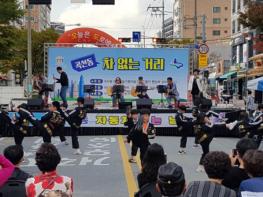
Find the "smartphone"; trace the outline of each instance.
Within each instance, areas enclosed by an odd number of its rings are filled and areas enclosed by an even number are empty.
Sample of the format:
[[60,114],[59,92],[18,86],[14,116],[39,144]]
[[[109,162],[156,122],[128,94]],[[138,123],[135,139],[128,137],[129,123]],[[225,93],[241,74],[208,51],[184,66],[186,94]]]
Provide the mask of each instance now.
[[237,149],[233,149],[232,152],[233,157],[237,156],[238,152],[237,154]]

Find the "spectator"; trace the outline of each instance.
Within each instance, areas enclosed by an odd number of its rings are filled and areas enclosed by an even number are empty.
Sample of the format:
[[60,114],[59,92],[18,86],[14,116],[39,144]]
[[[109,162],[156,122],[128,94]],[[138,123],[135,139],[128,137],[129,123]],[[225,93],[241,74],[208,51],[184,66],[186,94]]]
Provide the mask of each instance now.
[[14,171],[14,167],[12,163],[2,155],[0,155],[0,187],[7,181],[13,172]]
[[195,181],[190,183],[186,191],[184,196],[187,197],[217,197],[221,196],[226,197],[235,197],[236,195],[235,191],[225,187],[226,186],[221,185],[223,179],[228,172],[231,167],[231,162],[229,157],[226,153],[217,151],[216,151],[208,153],[204,158],[203,161],[205,171],[209,179],[208,181]]
[[255,106],[254,97],[253,98],[252,93],[249,89],[247,93],[248,94],[246,102],[246,108],[249,114],[249,117],[252,117],[252,115],[255,110]]
[[145,154],[144,158],[142,162],[142,172],[139,174],[137,178],[139,187],[140,188],[146,184],[151,183],[153,183],[157,181],[158,170],[160,166],[166,163],[166,155],[165,155],[163,147],[160,145],[155,143],[151,145],[150,145],[147,150]]
[[19,168],[21,163],[23,162],[24,158],[24,152],[22,146],[18,145],[14,145],[7,147],[4,151],[4,155],[15,167],[15,168],[10,178],[13,180],[20,180],[25,181],[32,176],[25,172]]
[[244,192],[263,192],[263,151],[259,150],[248,150],[243,157],[244,165],[245,169],[250,177],[252,177],[251,179],[245,180],[240,184],[240,194],[242,194]]
[[42,196],[51,191],[52,190],[58,190],[62,192],[65,192],[69,194],[69,196],[72,196],[73,188],[73,182],[71,178],[64,176],[60,176],[56,171],[57,165],[60,163],[61,159],[60,155],[58,151],[54,145],[46,143],[45,143],[41,145],[41,146],[37,151],[35,156],[36,164],[39,169],[42,173],[41,174],[27,180],[26,184],[26,188],[27,196],[30,197],[37,197],[42,195]]
[[48,197],[69,197],[69,195],[67,193],[56,190],[57,191],[51,191],[45,196]]
[[172,162],[170,162],[161,166],[160,167],[158,172],[157,187],[157,188],[163,196],[176,197],[181,197],[185,189],[185,178],[184,173],[182,167]]
[[257,149],[257,145],[254,141],[254,140],[248,138],[244,138],[240,140],[239,140],[237,144],[236,145],[236,150],[235,148],[230,156],[232,167],[229,172],[229,173],[226,174],[222,183],[225,186],[236,191],[238,191],[240,184],[243,180],[249,179],[249,177],[244,168],[244,164],[243,157],[246,152],[247,151],[251,149]]

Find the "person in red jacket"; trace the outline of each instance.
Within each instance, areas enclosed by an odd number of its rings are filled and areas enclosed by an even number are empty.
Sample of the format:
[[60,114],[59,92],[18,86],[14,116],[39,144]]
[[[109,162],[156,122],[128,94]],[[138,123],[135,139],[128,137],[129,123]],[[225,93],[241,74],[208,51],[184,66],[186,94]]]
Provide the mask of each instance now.
[[0,187],[4,185],[4,184],[9,178],[12,174],[15,168],[13,164],[7,159],[2,155],[0,155]]

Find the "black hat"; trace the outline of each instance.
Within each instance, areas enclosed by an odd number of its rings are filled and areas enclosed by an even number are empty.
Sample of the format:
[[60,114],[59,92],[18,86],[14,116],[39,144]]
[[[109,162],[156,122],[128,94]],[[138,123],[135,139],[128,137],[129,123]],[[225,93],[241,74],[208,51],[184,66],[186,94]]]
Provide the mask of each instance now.
[[160,167],[158,171],[158,182],[160,182],[162,184],[166,184],[173,185],[185,181],[184,173],[182,167],[172,162],[170,162],[161,166]]
[[187,109],[188,108],[184,105],[180,105],[182,106],[179,106],[179,109],[183,111],[186,111]]

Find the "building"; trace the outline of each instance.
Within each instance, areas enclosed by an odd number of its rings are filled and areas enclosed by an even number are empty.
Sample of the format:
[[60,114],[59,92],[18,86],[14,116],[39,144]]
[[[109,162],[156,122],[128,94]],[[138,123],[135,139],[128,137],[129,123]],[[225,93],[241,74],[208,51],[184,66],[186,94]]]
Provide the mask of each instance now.
[[173,27],[174,22],[173,21],[173,17],[171,17],[167,18],[164,22],[164,38],[173,38],[173,32],[174,34]]
[[65,31],[65,24],[61,22],[51,22],[51,24],[50,24],[52,29],[53,29],[59,34],[63,34]]
[[[31,24],[32,30],[34,30],[38,32],[42,31],[48,28],[50,28],[50,18],[51,6],[49,5],[31,5]],[[23,18],[18,22],[20,23],[15,24],[16,27],[25,28],[27,28],[28,13],[27,12],[28,0],[19,0],[19,1],[21,8],[25,10],[25,14]]]
[[[197,9],[196,7],[197,13],[197,37],[200,38],[202,37],[202,15],[206,15],[206,39],[208,43],[212,41],[223,39],[227,38],[231,36],[231,19],[230,21],[231,15],[231,1],[227,0],[197,0]],[[189,38],[194,39],[194,15],[195,11],[194,0],[175,0],[174,5],[174,36],[178,38]]]

